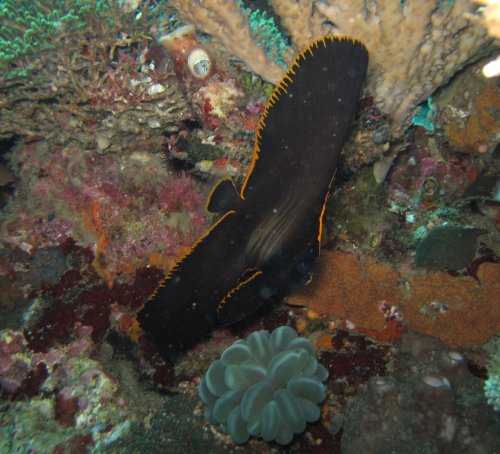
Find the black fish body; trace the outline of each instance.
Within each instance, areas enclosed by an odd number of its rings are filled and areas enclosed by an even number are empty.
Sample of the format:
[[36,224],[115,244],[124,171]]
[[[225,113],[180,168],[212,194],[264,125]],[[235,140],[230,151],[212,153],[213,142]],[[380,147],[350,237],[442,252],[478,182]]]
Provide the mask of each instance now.
[[178,263],[162,282],[138,316],[142,329],[150,335],[163,355],[172,356],[194,344],[204,334],[216,326],[235,322],[249,315],[293,277],[307,279],[318,257],[324,208],[358,102],[368,63],[368,53],[361,43],[348,38],[329,36],[314,42],[298,56],[274,91],[261,118],[256,135],[253,161],[242,187],[239,192],[230,179],[224,179],[214,189],[207,205],[209,211],[225,213],[194,245],[191,252]]

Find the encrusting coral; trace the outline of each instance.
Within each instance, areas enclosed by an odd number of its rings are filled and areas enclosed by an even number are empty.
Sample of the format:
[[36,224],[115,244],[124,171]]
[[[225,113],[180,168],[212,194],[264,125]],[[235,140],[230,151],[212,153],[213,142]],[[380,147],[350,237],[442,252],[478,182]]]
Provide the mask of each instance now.
[[[468,63],[478,58],[489,50],[492,41],[481,26],[474,24],[466,17],[466,13],[473,14],[476,8],[470,0],[446,1],[404,1],[384,0],[377,2],[357,0],[349,2],[330,0],[324,2],[280,0],[270,0],[271,4],[284,27],[288,28],[295,51],[300,51],[313,39],[326,34],[339,34],[352,36],[364,42],[370,53],[370,66],[366,90],[373,95],[378,106],[392,117],[394,130],[398,130],[417,105],[423,101]],[[174,4],[183,19],[192,23],[224,45],[229,53],[242,61],[252,70],[268,81],[276,83],[284,72],[274,61],[266,61],[265,54],[252,40],[246,13],[232,0],[214,0],[202,1],[174,0]]]
[[320,262],[321,266],[310,287],[290,295],[287,300],[288,304],[305,306],[321,314],[328,314],[350,322],[359,330],[382,340],[394,337],[394,323],[407,325],[410,330],[434,336],[451,346],[467,347],[480,345],[500,330],[500,301],[498,297],[500,286],[498,279],[500,265],[493,263],[481,263],[477,273],[477,280],[470,276],[456,277],[442,271],[428,272],[424,274],[407,274],[386,263],[380,263],[372,258],[337,251],[323,253]]

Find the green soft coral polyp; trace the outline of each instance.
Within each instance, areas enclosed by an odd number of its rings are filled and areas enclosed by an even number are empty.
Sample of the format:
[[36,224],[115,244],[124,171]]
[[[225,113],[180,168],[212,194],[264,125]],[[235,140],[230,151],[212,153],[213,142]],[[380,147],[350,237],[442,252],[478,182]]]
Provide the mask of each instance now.
[[266,441],[275,441],[280,444],[285,445],[291,442],[294,436],[304,431],[307,423],[317,421],[321,415],[319,404],[326,398],[326,387],[323,383],[328,377],[328,371],[316,360],[316,351],[308,340],[298,336],[295,330],[287,326],[282,326],[270,333],[264,330],[252,333],[246,341],[238,340],[224,351],[221,358],[212,363],[198,388],[200,398],[206,404],[205,417],[210,423],[217,424],[232,437],[235,443],[241,444],[247,442],[250,436],[262,437]]

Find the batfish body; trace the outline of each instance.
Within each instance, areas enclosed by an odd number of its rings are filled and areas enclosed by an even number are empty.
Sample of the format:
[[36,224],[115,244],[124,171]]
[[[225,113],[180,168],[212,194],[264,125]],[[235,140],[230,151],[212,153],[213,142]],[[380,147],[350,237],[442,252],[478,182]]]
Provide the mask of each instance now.
[[272,94],[261,118],[255,140],[253,161],[242,187],[238,190],[230,179],[224,179],[216,185],[207,204],[208,211],[223,213],[221,217],[195,244],[189,254],[182,258],[161,283],[138,316],[142,328],[152,338],[163,355],[171,357],[192,345],[214,327],[235,322],[254,312],[279,289],[287,285],[291,279],[308,281],[319,255],[322,221],[325,205],[358,102],[368,63],[368,53],[361,43],[349,38],[328,36],[314,42],[298,56]]

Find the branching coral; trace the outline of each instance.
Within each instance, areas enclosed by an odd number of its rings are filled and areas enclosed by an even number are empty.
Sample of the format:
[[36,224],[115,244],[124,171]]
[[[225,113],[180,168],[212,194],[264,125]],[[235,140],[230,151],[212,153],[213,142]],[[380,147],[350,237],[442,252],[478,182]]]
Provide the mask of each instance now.
[[96,17],[108,15],[116,2],[112,0],[99,0],[95,2],[89,2],[85,0],[77,0],[70,3],[64,0],[46,1],[38,1],[34,2],[23,0],[19,1],[5,0],[0,3],[0,20],[2,24],[0,32],[0,68],[3,72],[7,67],[13,70],[7,75],[23,74],[23,70],[17,71],[18,60],[34,52],[57,47],[60,41],[57,37],[82,29],[87,28],[92,16]]
[[[411,1],[400,2],[392,0],[372,1],[357,0],[350,2],[331,0],[316,2],[309,0],[270,0],[283,25],[289,30],[296,51],[300,51],[313,39],[328,33],[350,35],[364,42],[370,53],[370,67],[367,88],[381,108],[392,116],[394,129],[398,130],[416,106],[423,101],[462,67],[488,49],[491,42],[482,28],[470,23],[464,13],[474,13],[474,5],[469,0],[447,1]],[[276,83],[282,74],[272,60],[266,64],[265,55],[252,41],[246,18],[232,0],[211,0],[203,2],[190,2],[186,0],[177,0],[173,3],[180,11],[181,16],[195,24],[204,31],[212,35],[226,47],[227,51],[247,64],[249,68],[267,80]]]

